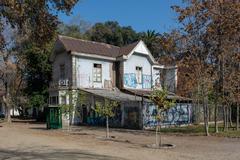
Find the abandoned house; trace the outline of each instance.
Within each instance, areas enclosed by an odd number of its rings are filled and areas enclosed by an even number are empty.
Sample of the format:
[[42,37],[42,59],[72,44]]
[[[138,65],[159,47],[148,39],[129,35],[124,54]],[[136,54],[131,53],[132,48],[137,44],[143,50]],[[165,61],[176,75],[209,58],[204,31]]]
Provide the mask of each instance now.
[[[156,122],[154,116],[156,112],[156,106],[147,98],[151,93],[154,87],[161,89],[163,84],[168,86],[169,92],[169,99],[176,99],[176,106],[172,108],[166,113],[164,123],[166,125],[190,124],[192,120],[192,107],[189,99],[174,95],[177,84],[177,66],[166,67],[157,63],[143,41],[139,41],[129,45],[122,47],[115,46],[103,43],[84,40],[63,36],[58,36],[53,53],[50,59],[53,65],[53,70],[52,81],[49,87],[49,105],[54,106],[64,104],[74,103],[76,110],[79,110],[79,114],[75,114],[72,118],[74,124],[102,125],[105,123],[103,118],[98,116],[94,111],[95,103],[107,99],[119,101],[119,106],[116,110],[115,117],[111,119],[111,125],[116,127],[137,128],[147,129],[155,126]],[[85,94],[80,103],[72,101],[77,97],[78,90]],[[76,94],[66,94],[70,91]]]

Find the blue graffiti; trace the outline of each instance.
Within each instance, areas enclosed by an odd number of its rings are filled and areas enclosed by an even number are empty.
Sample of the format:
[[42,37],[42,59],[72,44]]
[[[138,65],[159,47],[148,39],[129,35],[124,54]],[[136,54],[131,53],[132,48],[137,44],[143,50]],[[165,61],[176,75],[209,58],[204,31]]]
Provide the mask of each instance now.
[[124,85],[128,86],[129,87],[136,88],[137,85],[136,74],[132,73],[125,73],[124,76]]
[[[177,125],[188,124],[192,122],[192,118],[191,105],[179,105],[178,103],[178,105],[170,109],[166,112],[163,113],[164,120],[160,123],[163,125]],[[157,125],[157,122],[155,118],[156,116],[156,106],[151,104],[146,104],[145,107],[144,114],[144,127],[153,127]]]
[[148,89],[151,88],[151,75],[143,75],[143,87],[144,89]]
[[190,118],[190,110],[189,106],[185,105],[183,106],[179,105],[170,109],[166,112],[164,114],[164,120],[163,122],[164,124],[175,125],[187,124],[190,123],[191,119]]

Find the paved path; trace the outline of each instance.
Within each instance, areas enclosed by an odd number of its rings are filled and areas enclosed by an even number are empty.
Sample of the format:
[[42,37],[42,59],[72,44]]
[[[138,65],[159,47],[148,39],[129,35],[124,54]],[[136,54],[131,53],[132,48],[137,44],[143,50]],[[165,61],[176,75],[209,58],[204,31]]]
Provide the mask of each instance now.
[[0,160],[69,160],[76,160],[80,159],[89,160],[155,160],[221,160],[236,160],[240,159],[240,139],[232,139],[220,137],[184,136],[163,136],[163,141],[167,143],[173,143],[177,145],[177,147],[173,149],[163,150],[157,150],[146,148],[145,146],[154,142],[154,137],[152,134],[137,132],[128,132],[114,131],[110,134],[117,137],[117,141],[105,141],[95,138],[106,135],[103,129],[84,127],[79,127],[75,128],[69,132],[58,130],[53,131],[45,130],[44,125],[30,124],[11,124],[13,125],[0,124],[4,127],[0,127]]

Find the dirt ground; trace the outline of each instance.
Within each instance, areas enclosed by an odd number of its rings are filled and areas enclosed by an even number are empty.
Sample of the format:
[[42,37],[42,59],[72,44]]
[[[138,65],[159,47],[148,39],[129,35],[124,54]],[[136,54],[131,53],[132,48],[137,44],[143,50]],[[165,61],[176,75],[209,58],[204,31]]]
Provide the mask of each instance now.
[[76,159],[96,160],[173,160],[236,160],[240,159],[240,139],[233,139],[221,137],[186,136],[175,136],[163,135],[163,141],[166,143],[171,143],[176,145],[176,147],[172,149],[149,149],[145,145],[154,143],[154,134],[148,132],[124,130],[112,130],[111,135],[115,137],[116,141],[105,141],[98,138],[105,135],[105,131],[104,128],[87,127],[75,127],[70,130],[46,130],[45,125],[41,124],[14,123],[10,125],[4,124],[0,124],[0,151],[0,160],[78,160]]

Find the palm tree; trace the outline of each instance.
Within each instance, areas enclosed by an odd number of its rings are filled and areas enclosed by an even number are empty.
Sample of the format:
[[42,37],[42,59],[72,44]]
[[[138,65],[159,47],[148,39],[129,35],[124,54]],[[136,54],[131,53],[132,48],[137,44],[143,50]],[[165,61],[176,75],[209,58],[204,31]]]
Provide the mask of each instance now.
[[158,38],[160,34],[158,33],[154,30],[147,30],[147,32],[144,32],[141,37],[142,39],[150,50],[154,57],[156,57],[158,53],[158,46],[160,45],[157,45],[159,40],[159,38]]

